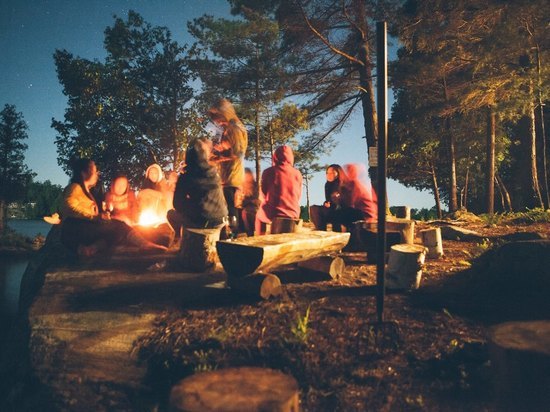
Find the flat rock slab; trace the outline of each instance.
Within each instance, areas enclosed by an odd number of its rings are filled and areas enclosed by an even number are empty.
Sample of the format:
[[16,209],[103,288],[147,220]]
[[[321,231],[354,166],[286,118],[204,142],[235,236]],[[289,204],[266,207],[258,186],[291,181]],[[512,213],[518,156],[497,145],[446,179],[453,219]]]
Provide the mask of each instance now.
[[[158,315],[171,309],[218,302],[221,294],[229,294],[227,290],[207,286],[225,280],[225,275],[220,271],[198,274],[138,271],[136,265],[129,271],[124,271],[116,265],[117,269],[67,268],[46,273],[44,284],[29,311],[30,337],[30,355],[32,372],[51,393],[55,408],[62,410],[152,410],[154,405],[148,405],[150,388],[144,383],[147,365],[139,363],[134,348],[135,341],[151,330]],[[141,258],[134,256],[134,263]]]

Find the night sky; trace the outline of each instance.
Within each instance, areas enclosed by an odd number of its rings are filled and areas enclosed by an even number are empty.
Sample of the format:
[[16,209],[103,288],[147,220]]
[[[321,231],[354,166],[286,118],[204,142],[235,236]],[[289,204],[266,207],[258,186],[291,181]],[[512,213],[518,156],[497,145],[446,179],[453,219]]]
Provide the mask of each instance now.
[[[205,13],[221,17],[229,12],[229,6],[225,0],[4,0],[0,0],[0,108],[12,103],[23,116],[29,127],[27,144],[26,163],[37,174],[35,181],[48,181],[65,186],[69,180],[57,162],[54,130],[50,127],[52,117],[62,121],[66,102],[56,75],[53,54],[56,49],[65,49],[74,55],[89,59],[103,60],[105,56],[103,47],[104,29],[113,24],[113,15],[126,19],[128,10],[135,10],[151,25],[169,27],[175,40],[182,44],[192,41],[186,30],[186,22]],[[343,132],[334,138],[340,142],[329,159],[321,159],[327,163],[367,162],[366,146],[359,112]],[[418,192],[391,181],[387,185],[390,205],[408,205],[416,208],[433,206],[433,196],[427,192]],[[324,173],[320,173],[311,181],[310,196],[312,203],[322,203],[323,197]],[[301,201],[305,205],[305,194]]]

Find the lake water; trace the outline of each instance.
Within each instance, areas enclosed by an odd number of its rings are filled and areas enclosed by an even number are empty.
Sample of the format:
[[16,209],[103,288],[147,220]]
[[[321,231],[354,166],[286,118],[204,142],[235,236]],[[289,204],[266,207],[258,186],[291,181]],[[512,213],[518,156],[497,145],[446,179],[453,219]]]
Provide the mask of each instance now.
[[[17,313],[20,287],[22,276],[28,264],[28,258],[17,256],[2,256],[0,259],[0,333],[9,326]],[[41,220],[8,220],[7,225],[20,234],[33,238],[39,234],[46,236],[50,229],[51,225]]]

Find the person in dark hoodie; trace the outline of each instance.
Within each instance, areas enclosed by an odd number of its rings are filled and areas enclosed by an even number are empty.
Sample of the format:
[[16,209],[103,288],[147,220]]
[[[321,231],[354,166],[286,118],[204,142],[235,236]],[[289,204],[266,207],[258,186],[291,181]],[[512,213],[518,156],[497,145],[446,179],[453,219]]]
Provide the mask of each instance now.
[[264,196],[262,203],[256,215],[256,234],[265,234],[265,225],[271,223],[275,217],[284,217],[294,219],[299,219],[300,213],[300,202],[302,191],[302,176],[299,170],[294,167],[294,156],[291,148],[285,145],[277,148],[273,155],[273,166],[265,170],[262,175],[261,182],[261,190]]
[[224,224],[228,211],[219,175],[215,166],[209,163],[209,159],[211,151],[211,142],[204,139],[196,139],[189,144],[186,154],[186,165],[184,171],[178,178],[174,194],[173,205],[175,210],[181,219],[181,227],[186,228],[214,228]]

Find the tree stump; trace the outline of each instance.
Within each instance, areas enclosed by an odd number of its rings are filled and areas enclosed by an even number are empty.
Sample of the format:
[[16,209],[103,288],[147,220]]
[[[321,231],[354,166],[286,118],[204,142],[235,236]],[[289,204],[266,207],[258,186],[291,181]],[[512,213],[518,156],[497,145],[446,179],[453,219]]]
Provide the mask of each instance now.
[[228,276],[228,286],[234,291],[242,295],[266,300],[271,297],[275,297],[282,294],[282,287],[280,279],[274,274],[255,273],[242,277],[238,277]]
[[297,412],[299,408],[299,399],[298,384],[294,378],[279,371],[265,368],[247,367],[230,368],[196,374],[182,380],[173,387],[170,394],[170,411],[177,412],[181,411],[190,412],[227,412],[232,411],[255,412],[266,411]]
[[443,256],[443,250],[441,232],[441,228],[434,228],[421,231],[420,233],[423,245],[428,248],[427,257],[430,258],[438,258]]
[[298,263],[298,267],[302,273],[302,274],[306,276],[310,274],[313,276],[325,276],[331,279],[336,279],[344,273],[345,267],[345,263],[343,259],[339,257],[323,256],[319,256],[319,257]]
[[272,234],[290,233],[294,233],[298,231],[302,228],[303,220],[301,219],[295,219],[280,217],[275,217],[270,225],[270,229],[268,232]]
[[394,206],[396,218],[400,218],[410,220],[411,218],[411,211],[410,207],[406,206],[396,206],[395,208]]
[[[363,250],[367,251],[367,262],[370,264],[375,264],[377,261],[377,241],[378,233],[376,229],[372,230],[363,229],[360,233],[361,242],[365,245]],[[400,232],[396,231],[386,231],[386,253],[388,253],[393,245],[402,243],[402,237]]]
[[406,219],[395,218],[388,216],[386,223],[386,231],[399,231],[402,239],[402,243],[410,244],[414,244],[414,235],[415,221]]
[[422,273],[422,269],[427,250],[424,246],[419,245],[399,244],[391,247],[386,274],[386,284],[388,288],[395,289],[416,289],[419,287]]
[[175,264],[181,271],[203,272],[215,265],[218,259],[216,248],[216,243],[219,239],[222,226],[211,229],[196,229],[188,228],[184,229],[180,250],[175,260]]
[[500,410],[513,411],[537,411],[548,410],[550,403],[550,321],[544,321],[508,322],[491,327],[489,334],[489,352],[494,371],[496,392]]

